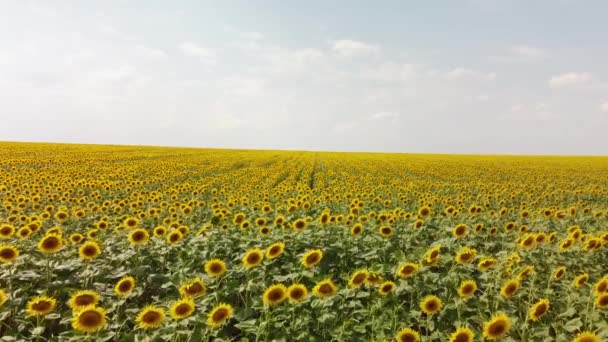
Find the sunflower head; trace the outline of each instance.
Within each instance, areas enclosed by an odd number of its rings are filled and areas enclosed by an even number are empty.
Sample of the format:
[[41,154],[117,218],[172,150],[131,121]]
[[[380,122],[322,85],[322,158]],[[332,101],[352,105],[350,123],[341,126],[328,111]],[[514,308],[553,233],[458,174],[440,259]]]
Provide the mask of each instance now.
[[147,230],[142,228],[137,228],[130,231],[128,239],[129,243],[133,246],[140,246],[144,245],[148,242],[149,238],[149,234]]
[[8,299],[8,295],[6,293],[3,289],[0,289],[0,307],[1,307],[5,304]]
[[56,299],[52,297],[46,296],[37,296],[30,299],[27,303],[26,308],[26,312],[27,316],[44,316],[50,313],[55,309],[56,305]]
[[262,263],[264,255],[263,251],[261,249],[257,248],[252,248],[246,252],[242,259],[243,266],[247,269],[250,269],[258,266]]
[[396,285],[394,282],[390,281],[385,281],[379,285],[378,292],[381,296],[386,296],[393,292],[395,290],[396,286]]
[[594,293],[597,295],[601,293],[608,292],[608,276],[605,276],[601,278],[594,284]]
[[393,233],[393,228],[392,228],[389,226],[381,226],[379,229],[379,234],[383,237],[387,238],[392,236],[394,232]]
[[467,233],[467,225],[463,223],[461,223],[454,227],[452,231],[452,235],[457,239],[461,239],[465,237]]
[[129,294],[134,290],[136,283],[135,279],[131,276],[125,276],[118,281],[115,286],[114,291],[118,296],[125,296]]
[[53,254],[59,251],[63,248],[63,240],[60,235],[52,234],[48,234],[43,237],[39,242],[37,246],[40,251],[45,254]]
[[9,263],[13,262],[17,259],[19,255],[19,251],[14,245],[10,244],[2,244],[4,245],[0,245],[0,262],[3,263]]
[[424,297],[422,301],[420,303],[420,307],[421,311],[427,315],[435,315],[441,312],[441,311],[443,307],[443,303],[439,297],[433,295],[429,295],[425,297]]
[[511,322],[509,318],[504,314],[500,313],[495,315],[488,321],[484,323],[483,330],[483,335],[485,339],[491,340],[495,340],[499,339],[503,337],[507,334],[511,327]]
[[175,229],[168,233],[166,239],[167,244],[172,245],[174,245],[178,243],[182,240],[183,236],[183,235],[180,230]]
[[227,267],[224,261],[223,261],[219,259],[213,259],[206,262],[205,261],[204,267],[206,274],[211,277],[218,278],[222,276],[226,273]]
[[367,270],[356,270],[351,276],[348,283],[350,288],[360,288],[366,281],[368,279],[369,273]]
[[406,279],[413,276],[419,269],[419,264],[413,263],[405,263],[401,265],[400,266],[397,271],[397,276],[403,279]]
[[457,252],[455,259],[457,263],[463,264],[467,264],[471,262],[475,259],[477,252],[476,250],[468,247],[464,247],[460,249]]
[[485,272],[491,269],[492,268],[497,264],[497,260],[494,258],[483,258],[478,262],[477,266],[480,271]]
[[173,304],[170,309],[170,314],[172,318],[177,320],[186,318],[190,316],[194,313],[195,309],[195,305],[194,301],[190,298],[182,298]]
[[86,260],[92,260],[98,257],[101,253],[102,249],[100,245],[97,242],[93,241],[88,241],[81,245],[79,249],[79,255],[81,259]]
[[398,342],[419,342],[420,340],[420,336],[418,332],[410,328],[406,327],[397,332],[396,337],[395,337]]
[[308,290],[307,289],[304,285],[295,283],[297,284],[295,284],[290,285],[287,289],[287,296],[290,302],[294,304],[296,304],[305,300],[308,294]]
[[520,286],[520,280],[519,278],[515,278],[513,279],[507,280],[503,285],[500,292],[502,296],[502,297],[507,299],[512,297],[519,288]]
[[543,315],[546,314],[549,309],[549,303],[548,299],[541,299],[534,304],[533,304],[529,310],[529,312],[528,316],[530,320],[535,322],[540,320]]
[[557,268],[556,268],[553,273],[552,276],[553,279],[558,281],[562,279],[565,275],[566,271],[566,267],[565,266],[561,266]]
[[100,297],[99,293],[95,291],[89,290],[82,290],[73,294],[70,298],[69,305],[72,309],[72,310],[77,311],[83,308],[90,306],[95,306],[99,303]]
[[323,252],[319,249],[314,249],[316,250],[310,250],[305,253],[302,257],[301,264],[306,268],[310,268],[315,266],[321,262],[323,256]]
[[211,310],[207,316],[207,323],[210,327],[214,328],[218,328],[225,324],[225,322],[231,318],[233,314],[233,309],[231,305],[224,303],[220,303]]
[[608,292],[604,292],[596,295],[595,304],[596,308],[602,310],[607,310],[608,308]]
[[466,281],[462,281],[460,286],[458,289],[458,293],[460,297],[464,299],[472,297],[478,289],[477,284],[475,280],[464,280]]
[[278,257],[283,254],[285,246],[286,245],[282,242],[276,242],[269,246],[266,250],[266,258],[270,260],[274,259]]
[[144,329],[155,329],[161,326],[164,321],[166,317],[165,309],[155,306],[149,305],[140,310],[136,318],[136,323],[139,328]]
[[316,285],[313,289],[313,294],[318,297],[325,298],[330,297],[336,294],[337,292],[337,288],[335,284],[333,283],[331,279],[326,279],[316,284]]
[[449,342],[473,342],[474,338],[474,334],[472,330],[466,327],[460,327],[454,332],[450,335],[450,337]]
[[596,334],[592,332],[588,331],[583,331],[585,332],[581,332],[578,334],[576,336],[572,341],[573,342],[601,342],[601,341],[600,337]]
[[106,325],[106,313],[104,309],[93,305],[88,306],[83,308],[76,312],[76,313],[72,320],[72,327],[76,330],[80,332],[87,333],[92,333],[96,332],[101,329]]
[[202,296],[206,293],[206,286],[202,280],[198,277],[187,282],[180,287],[179,291],[183,298],[194,298]]
[[297,220],[293,222],[292,226],[294,230],[299,231],[301,231],[305,229],[307,225],[307,224],[306,220],[302,219],[297,219]]
[[15,229],[13,225],[9,224],[3,224],[1,225],[0,226],[0,239],[8,239],[14,235],[15,231]]
[[274,284],[266,289],[263,295],[263,301],[265,305],[272,306],[278,305],[287,299],[287,288],[282,284]]
[[351,227],[351,234],[354,236],[360,236],[363,232],[363,224],[359,223],[357,223]]
[[573,283],[574,287],[579,288],[583,287],[587,281],[588,281],[589,277],[588,273],[582,273],[584,274],[577,275],[574,280]]

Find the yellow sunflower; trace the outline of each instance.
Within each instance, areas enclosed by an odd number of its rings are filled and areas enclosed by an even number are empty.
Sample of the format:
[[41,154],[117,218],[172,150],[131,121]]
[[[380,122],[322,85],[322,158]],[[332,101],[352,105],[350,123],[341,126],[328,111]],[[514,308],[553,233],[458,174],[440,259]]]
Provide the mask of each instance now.
[[136,285],[136,283],[135,279],[131,276],[125,276],[118,281],[114,288],[114,292],[119,296],[125,296],[131,293],[134,289]]
[[219,259],[213,259],[206,262],[205,261],[204,267],[206,274],[211,277],[218,278],[222,276],[226,273],[227,269],[225,262]]
[[72,320],[72,327],[76,330],[80,332],[88,333],[92,333],[96,332],[101,329],[106,325],[106,312],[103,308],[97,307],[90,305],[79,310],[75,315]]
[[324,298],[334,296],[337,292],[337,288],[335,284],[333,283],[331,279],[327,279],[317,283],[315,287],[313,289],[313,293],[315,296]]
[[75,293],[71,296],[69,302],[69,306],[73,309],[71,310],[77,311],[83,308],[90,306],[95,306],[99,303],[100,297],[99,293],[95,291],[89,290],[82,290]]
[[0,289],[0,307],[1,307],[5,304],[8,299],[8,297],[6,293],[3,289]]
[[449,342],[473,342],[475,336],[472,330],[468,328],[464,327],[458,327],[456,331],[451,334],[450,337]]
[[541,299],[534,304],[532,306],[529,310],[529,312],[528,316],[531,321],[539,321],[544,314],[549,310],[549,300],[547,299]]
[[586,282],[588,281],[589,277],[588,273],[582,273],[584,274],[577,275],[574,280],[573,282],[573,286],[577,288],[579,288],[583,287]]
[[478,289],[477,284],[475,280],[465,280],[463,281],[462,281],[459,288],[458,289],[458,293],[461,298],[466,299],[472,297]]
[[435,315],[441,312],[441,311],[443,307],[443,303],[439,297],[433,295],[429,295],[425,297],[424,297],[422,301],[420,303],[420,308],[425,314],[430,315]]
[[556,268],[552,275],[553,279],[558,281],[562,279],[565,275],[566,271],[566,267],[565,266],[561,266],[557,268]]
[[140,246],[144,245],[148,242],[149,238],[149,234],[147,230],[142,228],[137,228],[132,230],[129,234],[128,239],[129,243],[133,246]]
[[350,288],[359,288],[364,284],[367,279],[370,273],[366,270],[356,270],[351,276],[349,280],[348,284]]
[[282,284],[274,284],[266,289],[263,295],[263,301],[265,305],[272,306],[278,305],[287,299],[287,288]]
[[420,340],[420,336],[418,332],[410,328],[405,328],[401,329],[396,335],[396,340],[399,342],[419,342]]
[[315,265],[319,264],[323,257],[323,253],[320,249],[316,249],[314,250],[310,250],[306,252],[303,256],[301,260],[301,264],[306,268],[310,268],[315,266]]
[[19,251],[14,245],[8,244],[2,244],[4,245],[0,245],[0,262],[4,263],[8,263],[13,262],[17,259],[19,255]]
[[608,292],[608,276],[605,276],[601,278],[594,284],[594,293],[597,295],[601,293]]
[[258,266],[262,263],[264,255],[263,251],[261,249],[257,248],[252,248],[246,252],[242,259],[243,266],[247,269],[250,269]]
[[354,236],[359,236],[363,233],[364,227],[363,229],[363,224],[359,223],[357,223],[353,225],[351,229],[351,234]]
[[62,238],[58,235],[53,234],[49,234],[44,236],[39,242],[37,247],[42,253],[47,254],[53,254],[59,251],[63,248],[63,242]]
[[468,229],[467,225],[463,223],[461,223],[454,227],[452,231],[452,235],[457,239],[461,239],[463,238],[467,235],[467,231]]
[[520,281],[517,277],[513,279],[507,280],[503,285],[500,292],[503,298],[504,298],[508,299],[512,297],[519,288],[520,286]]
[[455,258],[456,262],[462,264],[467,264],[473,261],[476,256],[477,252],[476,250],[468,247],[463,247],[457,251]]
[[307,288],[303,285],[298,283],[290,285],[287,289],[287,296],[290,302],[294,304],[301,302],[307,298],[308,292]]
[[495,315],[488,321],[484,323],[483,330],[483,337],[489,340],[496,340],[506,336],[511,327],[511,321],[504,313],[500,313]]
[[180,294],[185,298],[196,298],[201,296],[206,293],[206,286],[200,277],[196,277],[182,285],[179,290]]
[[84,236],[82,234],[78,233],[74,233],[69,236],[70,243],[77,244],[83,241],[84,240]]
[[608,292],[604,292],[596,295],[595,305],[597,309],[604,310],[608,309]]
[[388,226],[381,226],[379,229],[379,234],[383,237],[387,238],[393,235],[393,233],[394,233],[392,228]]
[[231,318],[233,314],[233,309],[231,305],[224,303],[220,303],[211,310],[207,316],[207,323],[210,327],[214,328],[218,328],[225,324],[225,322]]
[[102,250],[101,246],[96,242],[94,241],[86,241],[79,249],[79,255],[81,259],[86,260],[92,260],[96,258],[101,254]]
[[478,262],[477,267],[480,271],[485,272],[489,270],[494,267],[497,263],[497,260],[494,258],[483,258]]
[[382,283],[381,283],[378,289],[378,293],[382,296],[385,296],[393,292],[396,287],[396,285],[394,282],[390,281],[386,281]]
[[177,320],[186,318],[190,316],[194,313],[195,309],[195,304],[193,300],[189,298],[182,298],[173,304],[170,309],[170,314],[173,319]]
[[585,332],[581,332],[578,334],[576,336],[572,341],[573,342],[602,342],[599,336],[592,332],[588,331],[583,331]]
[[413,276],[419,269],[419,264],[413,263],[405,263],[401,265],[400,265],[397,272],[397,276],[403,279],[406,279]]
[[13,225],[9,224],[2,224],[0,227],[0,239],[7,239],[11,238],[14,234],[15,233],[15,229]]
[[433,266],[437,264],[440,258],[440,255],[441,245],[436,245],[428,250],[425,254],[425,260],[427,264]]
[[182,240],[183,236],[183,235],[180,230],[174,229],[176,230],[172,230],[168,235],[167,233],[166,242],[170,245],[174,245],[178,243]]
[[44,316],[50,313],[55,309],[56,305],[56,299],[52,297],[46,296],[37,296],[30,299],[27,303],[26,308],[26,312],[27,316]]
[[285,245],[283,242],[276,242],[268,247],[266,250],[266,258],[270,260],[274,259],[282,255],[284,251]]
[[306,220],[302,219],[297,219],[297,220],[293,222],[292,226],[294,230],[299,231],[301,231],[305,229],[307,225],[307,224]]
[[136,318],[136,322],[137,326],[141,329],[155,329],[161,326],[164,321],[166,317],[165,309],[155,306],[149,305],[140,310]]

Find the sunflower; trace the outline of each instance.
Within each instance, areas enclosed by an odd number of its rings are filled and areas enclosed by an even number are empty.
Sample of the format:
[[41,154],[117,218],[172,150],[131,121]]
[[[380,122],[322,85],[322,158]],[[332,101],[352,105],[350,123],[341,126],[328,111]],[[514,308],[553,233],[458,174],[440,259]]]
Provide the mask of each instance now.
[[574,244],[575,240],[571,238],[568,238],[560,242],[559,247],[560,251],[565,251],[571,248]]
[[553,279],[556,280],[561,280],[565,275],[566,271],[566,267],[565,266],[561,266],[557,268],[556,268],[552,275]]
[[162,226],[156,226],[153,231],[153,235],[156,237],[160,237],[164,236],[167,230],[166,227]]
[[354,236],[360,236],[363,232],[363,225],[360,223],[356,223],[356,224],[352,226],[351,230],[351,234]]
[[519,247],[523,249],[530,249],[536,246],[536,236],[533,234],[526,234],[522,239],[519,244]]
[[52,297],[46,296],[36,296],[28,301],[26,307],[26,312],[27,316],[44,316],[50,313],[55,309],[56,305],[56,299]]
[[427,206],[422,206],[418,211],[418,217],[421,218],[425,218],[431,215],[431,208]]
[[72,326],[75,330],[86,333],[93,333],[103,328],[106,324],[106,313],[104,309],[99,307],[95,307],[94,305],[90,305],[79,310],[75,315],[72,320]]
[[190,316],[194,313],[195,309],[195,305],[194,301],[190,298],[182,298],[173,304],[170,309],[170,314],[173,319],[177,320],[186,318]]
[[63,241],[59,235],[50,234],[43,237],[39,242],[37,247],[42,253],[47,254],[51,254],[55,253],[59,251],[63,248]]
[[77,244],[83,241],[84,237],[82,234],[78,233],[74,233],[69,236],[69,240],[74,244]]
[[8,299],[8,297],[6,293],[3,289],[0,289],[0,307],[1,307],[5,304]]
[[608,292],[608,276],[605,276],[601,278],[594,284],[594,293],[597,295],[601,293]]
[[417,219],[414,223],[414,228],[418,229],[422,227],[424,225],[424,221],[420,219]]
[[204,267],[206,274],[211,277],[218,278],[222,276],[226,273],[227,267],[224,261],[223,261],[219,259],[213,259],[206,262],[205,261]]
[[391,227],[387,226],[381,226],[379,229],[379,233],[381,236],[386,238],[392,236],[393,234],[393,230]]
[[530,265],[528,265],[522,269],[518,275],[519,280],[523,280],[529,276],[535,271],[534,266]]
[[494,258],[483,258],[478,262],[477,266],[480,271],[485,272],[492,268],[497,264],[497,260]]
[[512,297],[519,288],[520,286],[520,279],[516,278],[508,280],[507,280],[503,285],[500,292],[503,298],[504,298],[508,299]]
[[243,266],[247,269],[250,269],[258,266],[262,263],[264,255],[263,251],[261,249],[257,248],[252,248],[246,252],[242,259]]
[[14,235],[15,231],[15,229],[13,225],[7,224],[2,224],[0,227],[0,239],[8,239]]
[[323,257],[323,253],[320,249],[316,249],[314,250],[310,250],[306,252],[303,256],[301,260],[301,264],[306,268],[310,268],[315,266],[315,265],[319,264]]
[[336,294],[337,292],[337,288],[335,284],[333,283],[331,279],[326,279],[322,281],[316,284],[316,285],[313,289],[313,294],[317,296],[318,297],[324,297],[322,298],[330,297]]
[[420,336],[418,332],[410,328],[405,327],[398,332],[397,331],[396,340],[399,342],[419,342],[420,340]]
[[194,298],[202,296],[206,293],[206,286],[200,277],[196,277],[182,285],[179,289],[180,294],[184,298]]
[[364,284],[367,279],[370,273],[366,270],[358,270],[353,273],[349,280],[348,284],[350,288],[359,288]]
[[472,297],[478,289],[477,284],[475,280],[465,280],[461,282],[460,286],[457,291],[460,297],[464,299]]
[[178,243],[182,240],[183,236],[183,235],[180,230],[174,229],[176,230],[172,230],[167,236],[166,241],[169,245],[174,245]]
[[604,310],[608,309],[608,293],[606,292],[602,293],[600,293],[596,295],[595,306],[599,309]]
[[586,272],[575,277],[574,281],[573,282],[573,286],[577,287],[575,288],[580,288],[588,281],[589,277],[589,276]]
[[592,332],[588,331],[583,331],[585,332],[581,332],[578,334],[576,336],[572,341],[573,342],[601,342],[601,340],[599,336]]
[[290,285],[287,289],[287,296],[290,302],[294,304],[298,303],[306,299],[308,292],[307,288],[303,285],[298,283]]
[[263,226],[259,228],[259,234],[263,236],[269,236],[271,232],[271,229],[267,226]]
[[473,261],[477,253],[478,252],[474,249],[467,247],[463,247],[457,251],[455,259],[457,263],[463,264],[467,264]]
[[389,294],[396,288],[396,284],[394,282],[390,281],[386,281],[382,283],[381,283],[379,287],[378,292],[381,296],[385,296]]
[[283,242],[276,242],[268,247],[266,250],[266,255],[265,255],[267,259],[271,260],[276,258],[283,254],[285,245]]
[[135,217],[127,217],[123,222],[124,227],[129,229],[134,228],[139,225],[139,220]]
[[463,223],[461,223],[454,227],[452,231],[452,235],[457,239],[460,239],[465,237],[467,233],[467,225]]
[[504,314],[500,313],[495,315],[488,321],[484,323],[483,330],[483,337],[489,340],[494,340],[499,339],[503,337],[507,334],[511,327],[511,322],[509,318]]
[[287,299],[287,288],[282,284],[274,284],[266,289],[263,295],[263,301],[265,305],[272,306],[278,305]]
[[148,305],[139,311],[136,320],[137,326],[141,329],[154,329],[160,327],[164,321],[166,317],[165,309],[156,306]]
[[0,262],[5,263],[13,262],[17,259],[19,255],[19,251],[14,245],[8,244],[2,244],[4,245],[0,245]]
[[464,327],[459,327],[456,331],[451,334],[450,337],[449,342],[473,342],[474,338],[474,334],[472,330],[468,328]]
[[70,297],[69,304],[73,311],[77,311],[86,307],[91,306],[95,306],[99,303],[100,297],[99,293],[95,291],[89,290],[82,290],[75,293]]
[[425,259],[426,263],[432,266],[436,265],[438,263],[440,256],[441,245],[437,245],[429,249],[425,254]]
[[549,300],[547,299],[541,299],[534,304],[533,304],[529,311],[528,315],[530,320],[535,322],[540,320],[543,315],[548,311],[549,307]]
[[149,234],[147,230],[142,228],[137,228],[132,230],[129,234],[128,239],[129,243],[133,246],[139,246],[144,245],[148,242],[149,238]]
[[220,303],[211,310],[207,316],[207,323],[210,327],[214,328],[218,328],[225,324],[225,322],[231,318],[233,314],[233,309],[231,305],[224,303]]
[[299,231],[301,231],[305,229],[307,225],[307,224],[306,220],[302,219],[297,219],[297,220],[293,222],[292,226],[294,230]]
[[97,242],[93,241],[86,241],[79,249],[79,255],[81,259],[86,260],[92,260],[96,258],[100,255],[102,250],[100,245]]
[[425,297],[424,297],[422,301],[420,303],[420,308],[425,314],[429,315],[433,315],[437,314],[442,311],[443,303],[439,297],[433,295],[429,295]]
[[114,288],[114,292],[119,296],[125,296],[129,294],[134,290],[136,283],[135,279],[131,276],[125,276],[118,281]]
[[419,264],[413,263],[405,263],[399,266],[397,273],[397,276],[403,279],[406,279],[413,276],[419,269]]

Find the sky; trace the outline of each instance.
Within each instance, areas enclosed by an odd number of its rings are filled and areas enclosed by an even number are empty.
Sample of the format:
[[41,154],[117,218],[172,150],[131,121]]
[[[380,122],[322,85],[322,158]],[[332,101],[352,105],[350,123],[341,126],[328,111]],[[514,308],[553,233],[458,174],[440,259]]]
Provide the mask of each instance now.
[[276,0],[258,1],[134,1],[57,1],[0,0],[0,141],[34,141],[236,148],[441,153],[538,154],[608,155],[608,19],[608,0],[557,0],[299,1]]

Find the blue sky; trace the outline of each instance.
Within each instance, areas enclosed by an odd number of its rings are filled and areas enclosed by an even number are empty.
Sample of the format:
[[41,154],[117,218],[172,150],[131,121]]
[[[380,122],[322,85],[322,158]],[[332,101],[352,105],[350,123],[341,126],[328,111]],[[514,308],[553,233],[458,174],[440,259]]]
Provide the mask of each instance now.
[[608,141],[604,136],[608,126],[608,37],[608,2],[577,0],[446,0],[442,1],[168,1],[6,1],[0,2],[0,140],[43,141],[212,147],[368,151],[474,153],[569,154],[608,154]]

